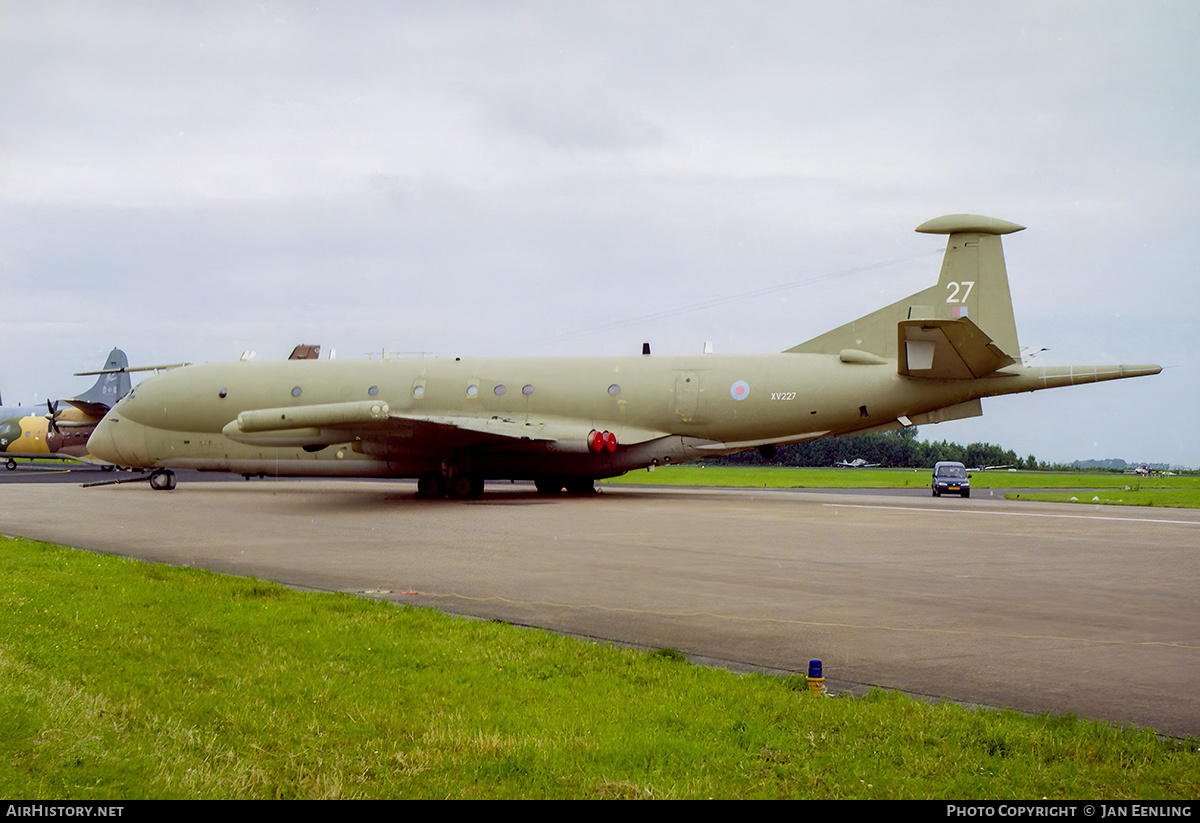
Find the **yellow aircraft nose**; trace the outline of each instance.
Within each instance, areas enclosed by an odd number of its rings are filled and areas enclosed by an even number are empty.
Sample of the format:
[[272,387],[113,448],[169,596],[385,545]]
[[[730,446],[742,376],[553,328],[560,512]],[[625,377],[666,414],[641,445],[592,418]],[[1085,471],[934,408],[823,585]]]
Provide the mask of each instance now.
[[149,466],[151,462],[145,444],[145,426],[111,413],[103,419],[90,436],[88,442],[88,450],[94,456],[102,460],[121,466],[141,467]]

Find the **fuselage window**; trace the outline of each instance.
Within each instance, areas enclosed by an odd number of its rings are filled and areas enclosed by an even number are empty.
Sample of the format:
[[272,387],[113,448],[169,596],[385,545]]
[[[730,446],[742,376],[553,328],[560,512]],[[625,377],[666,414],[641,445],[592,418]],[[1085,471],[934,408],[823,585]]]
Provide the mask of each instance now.
[[300,397],[302,393],[301,387],[297,386],[291,390],[291,395],[296,398]]
[[494,392],[496,396],[504,396],[506,393],[506,388],[503,384],[495,386]]
[[522,389],[523,395],[528,396],[532,395],[534,389],[531,384],[526,384]]
[[425,390],[425,385],[416,385],[413,389],[412,393],[415,398],[420,398],[424,396]]
[[608,387],[608,394],[615,397],[615,396],[619,395],[621,390],[619,384],[613,384]]
[[372,385],[368,390],[368,395],[373,397],[378,395],[379,389],[377,385]]
[[466,393],[469,397],[473,397],[477,396],[478,392],[478,386],[474,384],[470,384],[466,389]]

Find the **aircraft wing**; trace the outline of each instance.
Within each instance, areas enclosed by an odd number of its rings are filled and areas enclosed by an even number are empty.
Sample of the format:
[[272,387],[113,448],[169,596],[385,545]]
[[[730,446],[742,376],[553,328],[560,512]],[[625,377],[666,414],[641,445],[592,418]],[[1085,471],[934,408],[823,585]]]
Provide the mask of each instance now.
[[38,461],[50,460],[81,463],[88,465],[110,465],[105,461],[100,460],[89,455],[78,456],[57,452],[16,452],[0,451],[0,461],[16,458]]
[[[340,403],[245,411],[224,427],[223,433],[234,440],[248,444],[306,446],[356,440],[393,442],[399,448],[411,447],[440,449],[474,445],[518,447],[552,451],[586,451],[589,437],[600,425],[574,418],[519,418],[497,415],[482,416],[443,414],[393,413],[383,401],[353,401]],[[609,424],[619,443],[629,445],[665,437],[668,433]]]
[[[480,445],[541,451],[587,451],[589,437],[600,427],[610,427],[621,445],[631,445],[664,437],[669,433],[566,418],[536,418],[520,419],[497,415],[482,417],[473,416],[392,414],[386,428],[387,437],[411,437],[459,446]],[[381,432],[373,432],[377,438]]]
[[88,416],[98,421],[111,409],[111,405],[100,402],[92,402],[75,399],[65,399],[60,402],[64,402],[78,409]]

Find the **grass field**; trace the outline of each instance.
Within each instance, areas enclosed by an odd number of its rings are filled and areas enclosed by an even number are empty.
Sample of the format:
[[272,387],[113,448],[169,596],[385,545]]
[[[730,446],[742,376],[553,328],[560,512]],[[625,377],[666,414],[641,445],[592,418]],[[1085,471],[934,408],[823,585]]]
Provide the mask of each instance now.
[[885,691],[862,698],[824,698],[805,691],[803,678],[750,677],[690,665],[669,651],[641,652],[349,596],[296,592],[270,583],[105,556],[0,537],[0,796],[31,799],[292,798],[1018,798],[1188,799],[1200,796],[1200,741],[1161,739],[1148,730],[919,702]]
[[1106,505],[1176,508],[1200,508],[1200,489],[1173,489],[1141,488],[1143,489],[1103,490],[1080,492],[1031,492],[1005,494],[1005,498],[1049,502],[1061,502]]
[[[704,466],[699,463],[678,466],[660,467],[653,472],[637,471],[604,482],[626,484],[671,485],[756,488],[929,488],[931,471],[923,469],[858,469]],[[1095,473],[1011,471],[972,472],[971,484],[974,489],[1029,489],[1200,490],[1200,475],[1138,477],[1111,473]]]

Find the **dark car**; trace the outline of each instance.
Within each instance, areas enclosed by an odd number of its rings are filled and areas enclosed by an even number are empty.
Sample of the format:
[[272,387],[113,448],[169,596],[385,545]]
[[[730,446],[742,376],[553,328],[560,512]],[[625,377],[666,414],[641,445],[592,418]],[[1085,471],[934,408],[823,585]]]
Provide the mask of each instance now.
[[963,464],[958,462],[937,462],[934,467],[932,482],[932,493],[936,498],[944,493],[959,494],[965,498],[970,497],[970,481],[966,470]]

